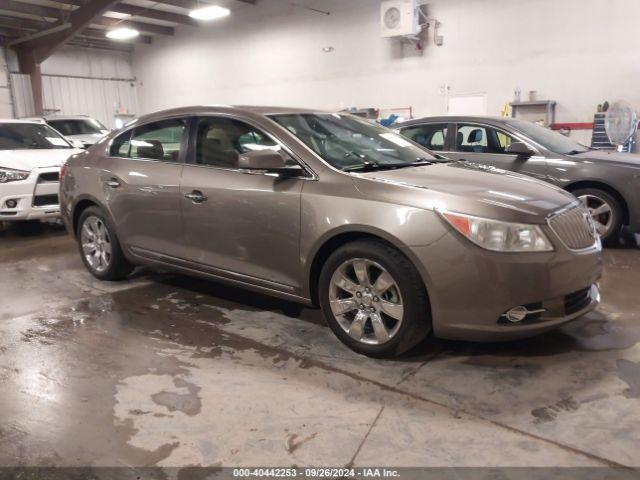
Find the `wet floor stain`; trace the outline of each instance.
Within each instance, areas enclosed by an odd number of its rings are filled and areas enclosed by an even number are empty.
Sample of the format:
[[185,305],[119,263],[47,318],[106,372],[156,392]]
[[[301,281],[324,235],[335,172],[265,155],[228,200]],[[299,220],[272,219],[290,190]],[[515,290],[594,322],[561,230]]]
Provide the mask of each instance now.
[[[38,313],[15,320],[5,313],[0,328],[9,325],[0,337],[0,379],[4,383],[0,401],[4,424],[0,426],[0,462],[34,462],[42,458],[54,464],[74,457],[93,464],[153,465],[158,464],[191,465],[209,461],[257,458],[260,452],[278,452],[291,462],[336,443],[332,432],[346,432],[341,422],[360,427],[369,421],[356,419],[369,404],[383,401],[384,391],[422,364],[410,356],[386,362],[355,358],[331,337],[318,312],[280,300],[213,283],[164,274],[153,276],[154,284],[105,294],[87,287],[92,299],[67,298],[67,304],[53,308],[30,297]],[[497,419],[509,408],[514,417],[541,431],[556,432],[580,417],[570,412],[586,411],[585,398],[600,398],[603,402],[624,401],[627,406],[640,396],[639,364],[635,355],[640,335],[631,299],[617,306],[605,305],[597,311],[555,332],[529,340],[501,345],[466,344],[462,342],[437,342],[443,352],[420,368],[435,375],[422,389],[417,376],[408,376],[402,388],[416,387],[419,395],[441,398],[454,409]],[[593,422],[600,438],[610,439],[612,456],[625,449],[629,436],[620,427],[609,433],[608,410]],[[335,402],[330,410],[307,392],[310,388]],[[523,451],[542,451],[541,442],[520,440]],[[395,378],[382,376],[380,372],[396,363],[402,374]],[[37,271],[55,283],[55,265]],[[448,416],[451,427],[459,426],[466,414]],[[260,394],[269,377],[272,399]],[[10,271],[26,275],[31,267],[24,264]],[[309,404],[316,406],[310,414],[301,414],[302,407]],[[364,400],[360,396],[365,389],[377,390]],[[401,438],[407,428],[398,426],[395,438]],[[78,262],[59,255],[61,264]],[[560,370],[567,382],[555,382]],[[310,427],[309,420],[323,419]],[[67,250],[76,255],[75,244]],[[289,427],[283,438],[283,423]],[[38,401],[38,409],[28,408]]]
[[292,434],[288,435],[287,440],[287,450],[290,454],[294,452],[306,443],[309,442],[317,437],[317,432],[301,439],[300,439],[298,434]]
[[201,388],[180,378],[174,378],[174,385],[179,389],[188,391],[186,393],[182,393],[163,391],[153,394],[151,397],[154,403],[166,407],[169,412],[181,411],[187,415],[192,416],[196,415],[201,412],[202,404],[199,394]]
[[553,422],[561,412],[571,412],[576,410],[579,408],[579,404],[571,398],[566,398],[552,405],[535,409],[531,413],[534,418],[536,423],[542,423]]

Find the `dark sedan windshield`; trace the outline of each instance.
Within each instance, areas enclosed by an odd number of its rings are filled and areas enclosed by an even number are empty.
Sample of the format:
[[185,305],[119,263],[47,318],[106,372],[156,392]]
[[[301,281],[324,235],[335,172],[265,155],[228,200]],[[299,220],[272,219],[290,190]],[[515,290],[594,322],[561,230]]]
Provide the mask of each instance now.
[[573,154],[588,151],[589,148],[579,143],[574,141],[563,135],[547,128],[542,127],[534,123],[520,120],[510,120],[509,122],[513,127],[550,151],[559,154]]
[[430,153],[390,130],[351,115],[339,114],[277,114],[270,117],[297,137],[322,158],[336,168],[343,170],[352,170],[360,167],[393,168],[426,161],[438,161]]
[[70,144],[57,132],[49,126],[43,124],[27,123],[0,123],[0,150],[37,149],[61,149],[72,148]]

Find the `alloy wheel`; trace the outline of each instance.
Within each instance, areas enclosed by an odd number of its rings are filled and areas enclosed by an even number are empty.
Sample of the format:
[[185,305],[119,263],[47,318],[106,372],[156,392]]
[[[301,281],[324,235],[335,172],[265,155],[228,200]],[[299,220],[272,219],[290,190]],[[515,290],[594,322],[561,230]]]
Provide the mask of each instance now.
[[353,339],[366,344],[375,345],[381,345],[391,340],[398,332],[402,323],[404,315],[404,308],[400,290],[396,281],[386,269],[376,262],[362,258],[349,259],[340,265],[332,275],[329,291],[329,298],[331,310],[341,328]]
[[93,270],[100,273],[105,271],[109,266],[112,256],[112,246],[110,237],[106,226],[103,220],[95,216],[88,216],[84,222],[81,231],[81,236],[80,240],[84,256],[87,262]]
[[614,217],[612,208],[607,201],[600,197],[590,194],[586,194],[578,197],[591,214],[597,231],[600,237],[605,237],[610,231],[613,225]]

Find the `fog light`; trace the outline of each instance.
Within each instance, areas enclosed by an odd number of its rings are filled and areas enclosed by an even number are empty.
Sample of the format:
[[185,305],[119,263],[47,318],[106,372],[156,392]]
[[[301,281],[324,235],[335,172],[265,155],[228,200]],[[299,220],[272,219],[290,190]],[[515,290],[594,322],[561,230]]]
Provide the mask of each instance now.
[[17,204],[17,201],[12,199],[11,200],[7,200],[5,203],[7,208],[16,208]]
[[529,312],[527,308],[523,306],[517,306],[507,311],[504,315],[509,321],[513,323],[517,323],[525,319]]
[[505,318],[510,322],[514,323],[518,323],[526,319],[530,315],[543,313],[547,310],[542,308],[531,310],[524,306],[518,306],[511,309],[501,316]]

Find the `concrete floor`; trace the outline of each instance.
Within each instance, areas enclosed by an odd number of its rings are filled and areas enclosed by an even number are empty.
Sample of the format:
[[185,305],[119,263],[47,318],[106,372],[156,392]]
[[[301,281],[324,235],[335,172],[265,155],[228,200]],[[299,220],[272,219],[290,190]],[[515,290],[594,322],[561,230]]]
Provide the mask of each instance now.
[[632,249],[607,250],[600,309],[556,332],[518,343],[488,345],[428,340],[408,355],[394,361],[378,361],[355,355],[340,344],[324,324],[319,311],[232,288],[168,274],[141,271],[130,281],[114,284],[96,282],[84,269],[72,240],[59,230],[49,228],[23,235],[14,229],[0,229],[0,465],[77,466],[268,466],[312,465],[465,466],[640,466],[640,251]]

